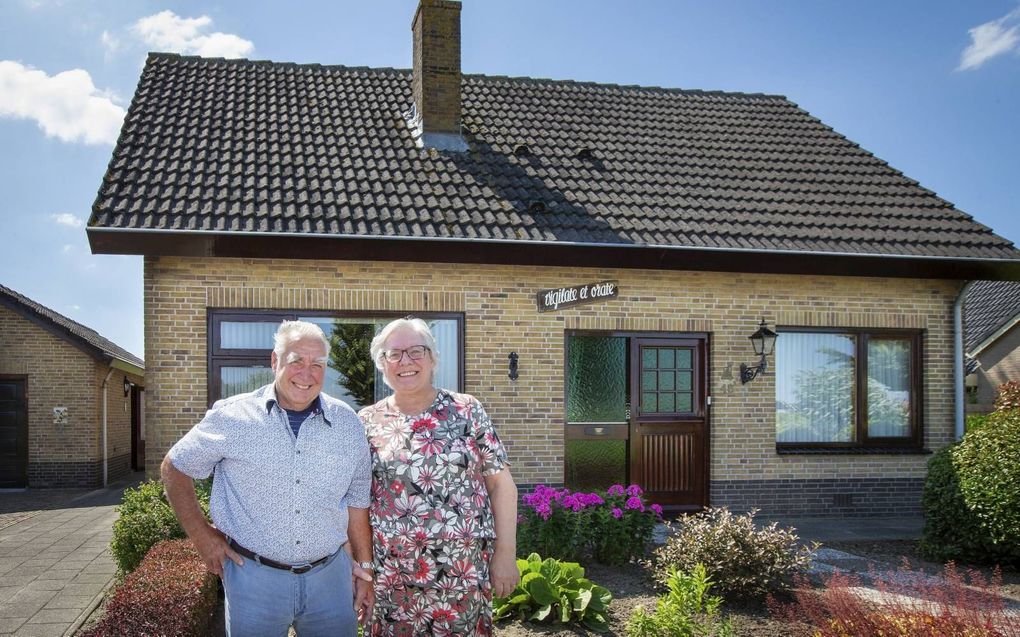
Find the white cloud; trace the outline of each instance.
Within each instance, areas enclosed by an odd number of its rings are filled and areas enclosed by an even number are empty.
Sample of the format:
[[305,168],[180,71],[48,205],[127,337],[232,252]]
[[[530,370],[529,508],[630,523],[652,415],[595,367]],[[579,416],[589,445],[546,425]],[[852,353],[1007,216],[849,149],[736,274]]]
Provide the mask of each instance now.
[[0,117],[34,120],[47,135],[68,142],[81,141],[90,144],[115,144],[125,113],[124,109],[113,102],[108,95],[95,87],[88,72],[81,69],[66,71],[50,76],[44,72],[13,61],[0,60]]
[[969,70],[978,68],[992,58],[1018,49],[1020,42],[1020,7],[1001,18],[984,23],[968,30],[972,41],[962,53],[957,71]]
[[208,57],[240,58],[250,56],[254,50],[254,44],[250,41],[233,34],[219,32],[205,33],[212,24],[212,19],[204,15],[197,18],[182,18],[167,9],[159,13],[139,19],[131,28],[135,35],[147,45],[157,50]]
[[121,47],[121,43],[119,39],[108,31],[104,30],[100,37],[100,41],[103,47],[105,54],[108,59],[118,52]]
[[65,244],[62,248],[63,253],[67,254],[71,252],[74,248],[75,247],[71,244]]
[[60,213],[51,215],[52,220],[59,224],[75,228],[79,228],[83,226],[83,221],[78,217],[70,213]]

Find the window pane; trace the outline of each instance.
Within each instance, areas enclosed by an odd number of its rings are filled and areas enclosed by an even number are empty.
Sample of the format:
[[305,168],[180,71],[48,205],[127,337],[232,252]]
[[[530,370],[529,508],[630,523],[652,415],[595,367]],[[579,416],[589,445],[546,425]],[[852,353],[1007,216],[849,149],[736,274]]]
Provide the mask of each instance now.
[[679,369],[692,369],[692,349],[688,348],[683,348],[678,350],[677,351],[677,356],[676,367]]
[[642,374],[642,391],[654,391],[658,388],[657,381],[657,374],[653,371],[644,371]]
[[567,378],[567,401],[566,416],[568,422],[627,422],[627,350],[626,339],[621,337],[581,336],[570,336],[568,343]]
[[565,487],[575,491],[583,491],[605,489],[614,484],[626,484],[627,480],[626,462],[627,458],[627,440],[566,440],[566,474]]
[[675,390],[675,384],[676,372],[672,371],[663,371],[659,373],[659,388],[662,390]]
[[907,437],[911,434],[910,412],[911,399],[910,390],[910,342],[902,339],[868,339],[868,436],[873,437]]
[[854,440],[855,352],[855,339],[854,335],[784,332],[776,341],[775,357],[776,377],[777,442],[796,443],[850,442]]
[[669,392],[666,392],[659,394],[659,411],[665,413],[671,413],[676,411],[676,402],[675,400],[676,394]]
[[678,383],[677,388],[681,390],[688,390],[692,389],[692,372],[677,372],[677,377]]
[[[372,404],[391,394],[392,390],[386,385],[381,372],[376,369],[370,355],[371,340],[392,318],[337,318],[321,317],[300,317],[300,319],[318,324],[331,342],[330,359],[323,388],[326,393],[345,401],[356,409]],[[452,319],[426,319],[435,340],[439,361],[433,380],[434,386],[459,391],[459,355],[457,332],[457,321]]]
[[675,367],[675,354],[676,350],[672,348],[663,348],[659,350],[659,368],[670,369]]
[[642,348],[642,368],[647,369],[654,369],[657,364],[657,350],[654,348]]
[[220,325],[220,349],[249,349],[272,350],[274,343],[273,337],[280,324],[279,321],[271,322],[257,322],[223,321]]
[[251,392],[274,381],[274,375],[271,368],[262,366],[252,366],[250,367],[220,367],[220,395],[214,398],[217,400],[242,393]]
[[677,395],[677,405],[676,412],[693,412],[693,394],[689,393],[681,393]]
[[656,398],[657,394],[653,392],[644,392],[642,394],[641,411],[645,413],[653,413],[658,411]]

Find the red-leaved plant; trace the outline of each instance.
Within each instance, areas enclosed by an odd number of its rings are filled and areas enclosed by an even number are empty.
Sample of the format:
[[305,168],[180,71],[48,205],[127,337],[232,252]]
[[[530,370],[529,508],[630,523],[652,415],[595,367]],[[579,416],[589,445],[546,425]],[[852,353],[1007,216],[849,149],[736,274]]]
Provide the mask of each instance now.
[[209,573],[189,539],[164,541],[155,545],[146,555],[137,568],[128,575],[112,596],[99,623],[83,634],[83,637],[138,637],[156,635],[168,637],[197,637],[209,634],[209,622],[217,601],[217,577]]
[[999,594],[1002,579],[998,568],[990,579],[971,568],[962,574],[952,562],[947,563],[942,573],[936,577],[912,569],[905,558],[902,566],[894,571],[877,572],[873,570],[869,573],[870,589],[878,594],[867,595],[859,577],[837,572],[828,577],[821,589],[814,589],[805,578],[799,577],[792,602],[781,602],[770,596],[767,605],[774,616],[790,623],[790,634],[795,636],[832,637],[1020,637],[1020,617]]

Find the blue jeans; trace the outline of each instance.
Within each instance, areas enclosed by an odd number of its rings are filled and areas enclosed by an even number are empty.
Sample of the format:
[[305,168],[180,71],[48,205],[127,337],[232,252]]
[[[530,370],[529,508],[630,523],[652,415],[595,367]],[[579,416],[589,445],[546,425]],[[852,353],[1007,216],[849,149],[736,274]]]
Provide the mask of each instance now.
[[286,637],[289,628],[292,624],[300,637],[355,637],[357,630],[357,620],[353,608],[352,565],[345,551],[341,549],[326,562],[301,575],[262,565],[251,559],[244,559],[244,565],[238,566],[228,559],[224,568],[223,582],[225,595],[226,634],[230,637]]

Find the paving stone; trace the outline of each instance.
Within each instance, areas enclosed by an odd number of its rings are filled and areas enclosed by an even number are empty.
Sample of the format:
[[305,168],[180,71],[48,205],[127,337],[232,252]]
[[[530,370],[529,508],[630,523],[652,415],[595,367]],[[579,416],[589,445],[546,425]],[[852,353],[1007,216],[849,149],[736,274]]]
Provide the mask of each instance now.
[[0,635],[5,635],[13,633],[28,620],[24,617],[16,618],[0,618]]
[[76,608],[82,610],[89,606],[94,598],[94,596],[82,595],[78,596],[58,594],[46,604],[45,609],[72,608]]
[[[44,580],[69,581],[80,575],[81,571],[76,569],[71,569],[55,568],[43,572],[39,574],[37,581]],[[64,565],[57,565],[62,567]]]
[[41,623],[46,624],[62,622],[68,625],[74,622],[81,613],[81,610],[72,608],[48,609],[44,608],[31,617],[27,623],[37,624]]
[[38,624],[28,623],[24,623],[17,631],[13,633],[14,637],[62,637],[69,626],[69,623]]
[[55,595],[55,591],[49,591],[29,590],[23,589],[10,598],[9,600],[0,604],[0,617],[30,617],[43,608]]

